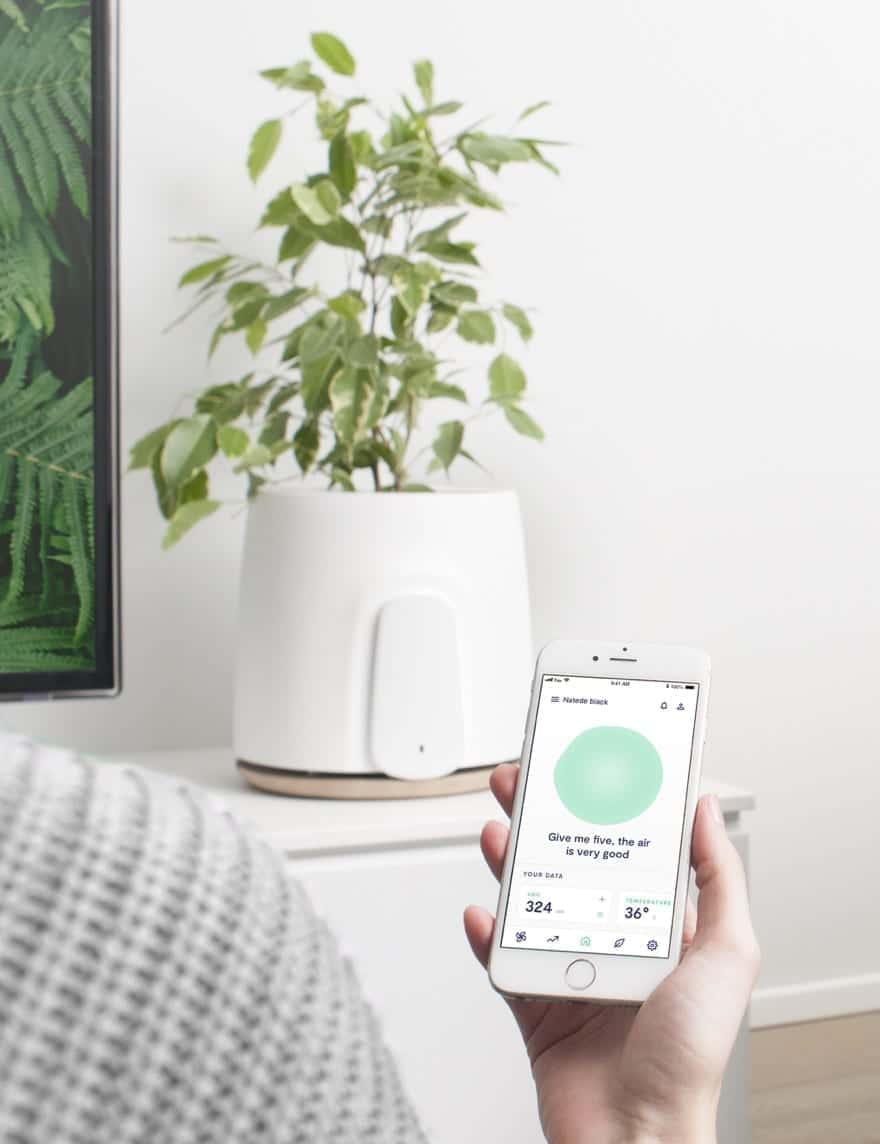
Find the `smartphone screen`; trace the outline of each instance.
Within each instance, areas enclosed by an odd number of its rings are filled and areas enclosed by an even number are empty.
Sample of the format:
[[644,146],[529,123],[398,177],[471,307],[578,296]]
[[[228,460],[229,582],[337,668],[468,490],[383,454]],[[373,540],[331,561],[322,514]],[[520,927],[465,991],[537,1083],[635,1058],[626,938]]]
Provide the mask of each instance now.
[[501,947],[621,956],[667,958],[670,953],[671,930],[700,686],[695,682],[595,678],[546,674],[542,677],[533,739],[502,932]]

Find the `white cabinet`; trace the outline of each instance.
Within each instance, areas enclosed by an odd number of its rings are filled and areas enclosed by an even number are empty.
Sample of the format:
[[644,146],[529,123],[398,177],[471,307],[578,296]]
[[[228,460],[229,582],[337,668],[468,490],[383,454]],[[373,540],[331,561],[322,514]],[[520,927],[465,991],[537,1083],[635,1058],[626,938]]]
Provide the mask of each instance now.
[[343,951],[353,959],[365,990],[379,1012],[386,1038],[398,1061],[406,1088],[418,1108],[429,1139],[438,1144],[482,1144],[495,1140],[513,1144],[539,1144],[542,1140],[529,1068],[518,1032],[503,1000],[491,990],[464,937],[461,920],[463,905],[473,902],[494,907],[495,886],[473,845],[455,845],[441,848],[401,849],[377,854],[294,860],[291,867],[306,885],[315,904],[341,940]]
[[[493,992],[466,944],[460,916],[469,902],[495,908],[497,890],[480,857],[477,840],[483,821],[500,815],[489,793],[392,802],[363,802],[292,799],[261,794],[245,787],[238,778],[230,753],[222,751],[182,751],[130,756],[137,764],[178,775],[208,789],[286,855],[293,875],[303,880],[317,909],[334,931],[344,952],[352,959],[398,1061],[405,1084],[433,1144],[542,1144],[534,1093],[523,1045],[505,1003]],[[750,1144],[748,1043],[744,1030],[728,1071],[719,1118],[719,1144]],[[748,852],[739,814],[754,805],[750,795],[707,779],[703,786],[718,793],[728,827],[744,858]]]

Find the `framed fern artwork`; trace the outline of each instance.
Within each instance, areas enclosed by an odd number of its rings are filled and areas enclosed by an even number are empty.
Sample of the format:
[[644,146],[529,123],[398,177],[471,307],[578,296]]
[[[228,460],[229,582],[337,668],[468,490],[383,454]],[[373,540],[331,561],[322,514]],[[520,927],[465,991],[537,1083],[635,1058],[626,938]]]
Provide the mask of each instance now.
[[119,686],[116,560],[115,272],[114,19],[107,0],[0,0],[0,698],[113,693]]

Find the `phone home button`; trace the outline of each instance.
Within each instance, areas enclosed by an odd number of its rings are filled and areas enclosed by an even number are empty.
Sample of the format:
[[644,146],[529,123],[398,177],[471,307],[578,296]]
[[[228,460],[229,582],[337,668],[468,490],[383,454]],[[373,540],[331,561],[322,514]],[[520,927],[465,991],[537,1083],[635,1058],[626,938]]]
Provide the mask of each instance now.
[[596,976],[596,970],[592,963],[585,959],[577,959],[568,966],[565,973],[565,982],[571,988],[577,990],[584,990],[592,984]]

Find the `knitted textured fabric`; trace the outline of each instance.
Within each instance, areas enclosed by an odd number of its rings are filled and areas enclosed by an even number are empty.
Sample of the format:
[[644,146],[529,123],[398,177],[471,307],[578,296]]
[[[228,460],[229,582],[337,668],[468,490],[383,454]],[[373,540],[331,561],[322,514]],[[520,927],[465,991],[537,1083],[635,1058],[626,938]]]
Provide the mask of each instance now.
[[194,789],[126,766],[111,766],[0,735],[0,1142],[11,1144],[343,1144],[372,1140],[386,1144],[408,1144],[425,1139],[403,1093],[395,1069],[349,965],[340,958],[334,941],[276,855]]

